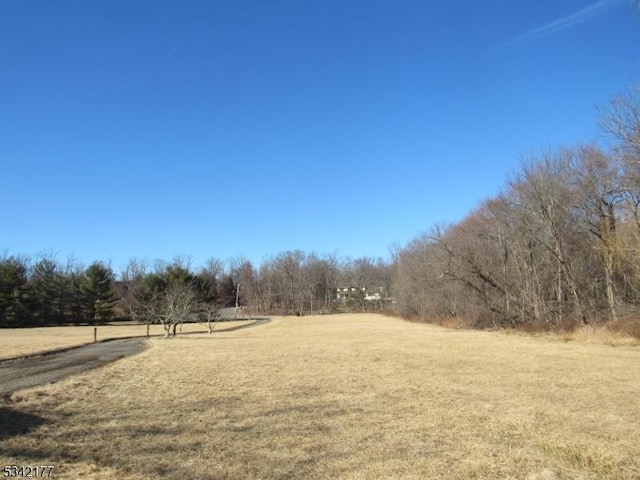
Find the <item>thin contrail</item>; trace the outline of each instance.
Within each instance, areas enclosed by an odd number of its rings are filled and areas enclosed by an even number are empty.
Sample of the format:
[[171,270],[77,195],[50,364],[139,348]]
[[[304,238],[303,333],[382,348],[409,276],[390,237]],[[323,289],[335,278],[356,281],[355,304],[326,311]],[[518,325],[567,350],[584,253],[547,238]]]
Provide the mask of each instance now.
[[503,46],[514,46],[524,44],[571,28],[588,21],[609,11],[621,4],[626,0],[600,0],[582,9],[571,14],[553,21],[547,24],[527,32],[503,44]]

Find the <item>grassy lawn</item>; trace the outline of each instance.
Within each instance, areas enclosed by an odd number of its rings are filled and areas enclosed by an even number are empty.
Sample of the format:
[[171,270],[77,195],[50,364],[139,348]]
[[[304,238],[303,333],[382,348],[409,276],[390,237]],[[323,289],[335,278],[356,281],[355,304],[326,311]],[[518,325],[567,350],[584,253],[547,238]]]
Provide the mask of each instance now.
[[640,348],[632,346],[615,346],[502,333],[450,330],[371,314],[274,319],[272,323],[251,329],[185,336],[170,340],[151,339],[151,348],[143,353],[52,385],[21,391],[0,403],[0,422],[11,427],[0,435],[0,465],[55,465],[58,478],[385,479],[458,479],[487,478],[541,480],[564,479],[640,479]]

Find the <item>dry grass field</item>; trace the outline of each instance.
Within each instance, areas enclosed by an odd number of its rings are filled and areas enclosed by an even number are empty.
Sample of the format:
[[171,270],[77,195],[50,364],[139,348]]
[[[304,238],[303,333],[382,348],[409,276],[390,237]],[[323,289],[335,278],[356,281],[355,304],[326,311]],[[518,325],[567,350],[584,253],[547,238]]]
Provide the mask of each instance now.
[[452,330],[372,314],[275,319],[270,324],[233,332],[184,336],[173,340],[152,339],[148,351],[52,385],[17,392],[0,403],[0,465],[55,465],[58,478],[121,479],[167,478],[264,479],[636,479],[640,478],[640,348],[632,346],[615,346],[491,332]]
[[[72,347],[93,342],[94,338],[94,326],[63,326],[20,329],[0,329],[0,360],[25,355],[35,354],[47,351]],[[146,336],[146,325],[133,324],[129,325],[106,325],[97,327],[97,341],[127,337]],[[199,324],[184,324],[182,328],[182,333],[188,334],[207,332],[207,327]],[[224,329],[248,323],[251,321],[231,321],[219,323],[215,329]],[[165,335],[162,326],[158,324],[150,325],[150,336],[160,336]]]

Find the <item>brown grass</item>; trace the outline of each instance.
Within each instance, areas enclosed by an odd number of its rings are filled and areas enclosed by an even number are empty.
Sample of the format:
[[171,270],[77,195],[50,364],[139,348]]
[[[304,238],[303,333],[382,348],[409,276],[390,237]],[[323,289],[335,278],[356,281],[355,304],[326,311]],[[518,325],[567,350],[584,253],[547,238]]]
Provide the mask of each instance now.
[[491,478],[536,480],[567,479],[640,479],[640,381],[640,349],[633,347],[558,341],[552,338],[448,329],[379,316],[363,314],[280,319],[253,329],[169,340],[153,339],[149,351],[53,385],[19,392],[3,403],[6,433],[0,432],[0,464],[56,464],[59,478],[83,478],[382,479],[480,479]]
[[603,344],[613,346],[622,346],[620,345],[636,346],[640,345],[640,338],[629,335],[622,331],[613,329],[608,325],[600,326],[582,326],[572,331],[556,335],[565,341],[577,341],[582,343],[597,344]]
[[636,317],[622,319],[616,322],[612,322],[607,325],[608,329],[619,334],[632,337],[636,339],[640,344],[640,318]]
[[[0,360],[19,356],[36,354],[48,351],[67,348],[94,342],[94,326],[63,326],[56,327],[0,329]],[[105,325],[97,327],[97,337],[98,341],[110,339],[140,336],[146,336],[146,325],[137,324],[129,325]],[[199,324],[183,324],[182,333],[208,332],[206,326]],[[247,321],[232,321],[219,323],[215,329],[223,329],[251,322]],[[164,335],[164,331],[161,325],[155,324],[150,326],[150,335]]]

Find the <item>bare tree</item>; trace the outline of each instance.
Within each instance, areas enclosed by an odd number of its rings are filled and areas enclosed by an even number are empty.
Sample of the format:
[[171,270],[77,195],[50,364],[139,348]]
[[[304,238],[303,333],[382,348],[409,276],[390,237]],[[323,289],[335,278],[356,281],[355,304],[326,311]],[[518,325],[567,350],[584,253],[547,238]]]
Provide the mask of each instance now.
[[[624,265],[620,272],[623,278],[621,288],[627,301],[636,304],[640,303],[640,83],[622,94],[615,97],[606,108],[600,110],[600,125],[605,132],[615,140],[615,151],[622,164],[621,168],[620,191],[622,199],[620,203],[621,210],[620,214],[623,221],[618,226],[618,237],[622,244],[626,256]],[[634,3],[640,6],[640,1]]]
[[165,333],[165,338],[168,338],[172,333],[175,338],[177,326],[190,321],[196,320],[198,312],[198,302],[197,293],[191,285],[182,283],[171,283],[157,299],[156,310],[157,317],[163,326]]
[[219,259],[212,257],[206,261],[200,272],[200,277],[202,278],[208,289],[205,296],[206,299],[217,303],[221,301],[220,294],[220,285],[224,271],[224,263]]
[[261,264],[257,273],[257,286],[256,290],[257,300],[257,310],[264,313],[270,313],[277,309],[279,300],[277,294],[275,269],[272,261],[266,261]]
[[143,283],[148,273],[149,268],[146,262],[133,258],[128,261],[120,273],[123,290],[121,297],[118,303],[121,308],[132,320],[137,321],[144,320],[144,316],[145,310],[142,304],[144,300],[143,287]]
[[304,264],[306,286],[306,290],[308,294],[310,311],[319,310],[328,311],[332,309],[339,274],[338,261],[335,254],[321,255],[312,252],[306,256]]
[[305,258],[305,254],[299,250],[289,251],[279,253],[274,260],[274,265],[279,275],[281,295],[282,294],[286,309],[300,315],[304,314],[304,306],[305,296],[303,278],[303,263]]
[[259,300],[259,288],[257,284],[257,275],[250,260],[243,259],[238,268],[237,271],[238,288],[236,290],[237,295],[235,299],[239,302],[243,319],[247,313],[250,320],[252,312],[253,311],[258,308]]
[[633,156],[636,160],[640,158],[640,84],[633,87],[626,92],[613,98],[605,108],[601,108],[599,112],[599,124],[602,130],[617,140],[617,147],[627,155]]
[[615,286],[615,276],[618,263],[623,260],[622,250],[617,231],[618,215],[617,211],[624,198],[620,183],[619,169],[612,159],[599,150],[593,147],[586,147],[581,149],[572,175],[577,203],[576,207],[586,228],[593,236],[596,241],[594,248],[600,255],[604,280],[607,303],[611,322],[617,320]]
[[[574,317],[585,323],[605,312],[609,319],[615,320],[617,300],[616,284],[629,268],[627,241],[620,236],[621,226],[629,226],[631,222],[621,222],[621,205],[625,197],[620,195],[620,166],[609,157],[592,148],[561,150],[531,158],[512,179],[504,193],[486,201],[457,224],[444,228],[435,227],[429,234],[420,236],[396,254],[394,288],[400,309],[409,314],[423,317],[461,315],[494,325],[516,326],[533,323],[553,327]],[[627,283],[634,285],[638,283],[629,279]]]
[[579,244],[581,233],[576,227],[575,218],[571,216],[571,207],[574,201],[568,179],[572,172],[571,163],[574,159],[573,152],[565,149],[557,152],[545,153],[539,158],[534,157],[524,164],[517,182],[510,185],[521,205],[528,210],[530,220],[535,226],[535,238],[555,259],[557,274],[555,278],[557,306],[562,307],[565,287],[569,294],[576,315],[584,324],[588,322],[576,274],[578,256],[572,254],[572,250]]
[[244,257],[240,256],[228,259],[227,274],[233,283],[234,289],[234,301],[235,307],[234,318],[237,318],[240,305],[240,297],[243,266],[247,261]]
[[199,316],[199,323],[203,323],[207,326],[208,332],[211,336],[216,326],[222,319],[221,310],[219,306],[211,303],[207,303],[202,305],[200,309]]
[[423,234],[409,243],[406,247],[399,250],[396,255],[395,265],[394,286],[397,301],[401,312],[408,316],[422,318],[432,318],[440,313],[434,303],[438,302],[442,297],[435,289],[438,272],[442,272],[444,267],[438,264],[437,248],[428,234]]

